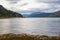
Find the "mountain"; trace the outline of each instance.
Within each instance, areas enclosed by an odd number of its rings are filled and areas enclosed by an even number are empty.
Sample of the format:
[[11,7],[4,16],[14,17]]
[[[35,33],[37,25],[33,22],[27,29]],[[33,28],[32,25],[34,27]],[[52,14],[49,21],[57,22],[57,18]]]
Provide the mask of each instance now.
[[34,12],[27,17],[60,17],[60,11],[58,11],[53,13],[49,13],[39,12]]
[[50,15],[50,16],[55,17],[60,17],[60,10],[55,12],[53,12],[55,13]]
[[40,12],[34,12],[27,17],[49,17],[50,14],[51,14],[53,13],[48,13]]
[[5,9],[1,4],[0,7],[0,18],[7,18],[18,17],[24,17],[22,15],[16,12],[14,12],[10,10]]

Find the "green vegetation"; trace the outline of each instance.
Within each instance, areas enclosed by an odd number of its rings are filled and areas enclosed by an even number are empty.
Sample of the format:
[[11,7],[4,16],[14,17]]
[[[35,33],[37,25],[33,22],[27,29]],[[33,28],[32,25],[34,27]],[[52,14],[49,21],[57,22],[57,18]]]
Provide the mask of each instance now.
[[37,35],[33,35],[21,34],[3,34],[1,35],[0,36],[0,40],[60,40],[60,36],[47,36],[43,35],[41,36]]
[[6,9],[2,6],[0,4],[0,18],[7,18],[18,17],[24,17],[22,15],[16,12],[11,11]]

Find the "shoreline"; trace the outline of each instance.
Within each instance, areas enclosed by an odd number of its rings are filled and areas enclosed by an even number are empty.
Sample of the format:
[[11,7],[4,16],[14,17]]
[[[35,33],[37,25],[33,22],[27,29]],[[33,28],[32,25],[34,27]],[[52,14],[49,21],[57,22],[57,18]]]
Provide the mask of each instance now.
[[8,34],[4,34],[0,35],[0,40],[60,40],[60,36],[53,36],[41,35],[35,35],[23,34],[16,34],[10,33]]

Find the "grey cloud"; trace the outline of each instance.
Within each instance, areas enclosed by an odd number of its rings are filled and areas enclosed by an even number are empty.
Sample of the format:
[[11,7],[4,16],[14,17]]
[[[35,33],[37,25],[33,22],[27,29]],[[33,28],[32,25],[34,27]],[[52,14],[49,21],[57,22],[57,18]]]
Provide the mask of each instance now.
[[29,4],[27,3],[25,3],[19,6],[25,6]]
[[60,0],[35,0],[38,2],[43,2],[48,3],[59,4],[60,2]]
[[12,4],[14,4],[18,2],[18,1],[22,1],[20,0],[5,0],[11,3]]
[[19,12],[23,13],[27,13],[36,12],[41,12],[43,10],[41,9],[42,10],[35,8],[33,8],[29,10],[24,10]]
[[43,9],[45,10],[37,8],[33,8],[29,10],[24,11],[26,10],[20,12],[25,13],[29,12],[27,13],[34,12],[48,12],[49,13],[57,11],[55,10],[60,10],[60,7],[53,5],[52,7],[48,9]]
[[45,9],[40,11],[52,12],[56,10],[60,10],[60,0],[35,0],[39,3],[41,2],[46,3],[51,5],[51,8]]
[[[39,2],[40,3],[41,2],[49,4],[52,4],[52,7],[47,9],[43,9],[45,10],[38,8],[32,8],[29,10],[22,10],[19,12],[27,13],[39,11],[43,12],[44,10],[44,12],[47,11],[47,12],[49,11],[53,12],[51,11],[54,10],[52,11],[60,9],[60,5],[59,7],[60,3],[60,0],[36,0],[37,4]],[[20,1],[23,1],[21,0],[5,0],[7,1],[11,4],[15,4]],[[23,4],[19,6],[22,7],[28,5],[28,3],[25,3]],[[10,9],[14,10],[16,8],[13,7]],[[15,10],[18,11],[20,10]]]
[[19,0],[6,0],[9,1],[21,1]]

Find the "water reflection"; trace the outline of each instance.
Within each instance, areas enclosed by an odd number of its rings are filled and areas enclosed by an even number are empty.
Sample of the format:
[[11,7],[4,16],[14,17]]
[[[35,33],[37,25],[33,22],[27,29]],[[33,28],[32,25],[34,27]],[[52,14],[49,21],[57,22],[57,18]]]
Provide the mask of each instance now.
[[35,34],[44,35],[42,34],[47,35],[56,35],[60,34],[60,18],[14,18],[10,19],[0,19],[0,34],[7,33],[18,33],[16,34],[22,33]]
[[0,19],[0,32],[1,34],[8,33],[9,33],[9,32],[10,28],[9,30],[10,26],[10,20],[6,19],[2,20],[4,19]]

